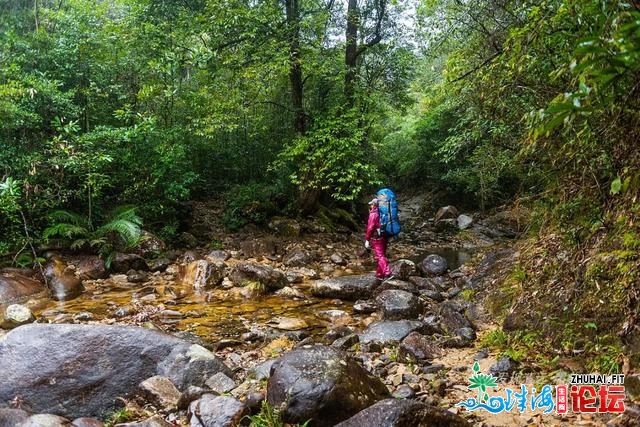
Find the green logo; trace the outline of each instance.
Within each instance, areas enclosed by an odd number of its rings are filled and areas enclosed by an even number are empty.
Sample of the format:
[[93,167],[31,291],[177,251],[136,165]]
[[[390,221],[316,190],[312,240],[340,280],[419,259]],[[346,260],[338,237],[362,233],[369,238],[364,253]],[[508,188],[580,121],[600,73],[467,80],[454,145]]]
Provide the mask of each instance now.
[[480,369],[479,362],[478,364],[477,360],[473,366],[474,375],[469,378],[471,385],[468,386],[468,389],[478,388],[478,398],[477,402],[480,403],[487,401],[489,397],[486,391],[488,387],[497,387],[498,385],[496,382],[497,378],[492,376],[493,375],[479,373]]

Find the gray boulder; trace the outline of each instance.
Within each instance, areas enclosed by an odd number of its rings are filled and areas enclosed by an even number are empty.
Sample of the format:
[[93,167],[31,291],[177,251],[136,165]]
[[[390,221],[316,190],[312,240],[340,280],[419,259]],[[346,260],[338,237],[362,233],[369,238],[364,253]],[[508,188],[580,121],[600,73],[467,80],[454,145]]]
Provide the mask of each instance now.
[[234,427],[240,425],[240,422],[248,410],[243,403],[233,397],[225,396],[218,396],[211,394],[205,394],[198,400],[191,403],[189,409],[190,415],[190,427]]
[[311,294],[318,297],[325,298],[335,298],[353,301],[370,298],[373,290],[377,285],[375,277],[371,276],[341,276],[343,277],[330,278],[314,282],[311,288]]
[[281,289],[288,285],[288,281],[285,274],[282,272],[265,265],[249,263],[243,263],[236,265],[229,277],[237,286],[246,286],[252,282],[256,282],[264,285],[267,290],[273,291]]
[[365,344],[375,343],[384,346],[400,342],[404,338],[410,333],[414,331],[422,332],[426,326],[423,322],[415,320],[397,320],[395,321],[381,321],[372,323],[359,335],[360,343]]
[[136,392],[140,382],[155,375],[167,376],[180,390],[190,385],[203,385],[206,378],[220,371],[232,375],[231,371],[212,353],[201,347],[167,334],[138,327],[70,324],[30,324],[11,330],[0,342],[0,358],[2,365],[0,372],[0,406],[8,406],[16,396],[21,396],[35,413],[53,413],[72,419],[80,417],[98,417],[120,405],[119,397],[127,397]]
[[448,266],[446,259],[439,255],[435,254],[431,254],[426,257],[419,265],[420,270],[427,275],[434,276],[438,276],[443,274],[447,270]]
[[461,417],[453,414],[443,409],[427,405],[418,401],[410,400],[385,399],[367,408],[350,418],[336,425],[335,427],[360,427],[365,426],[388,427],[422,427],[427,426],[450,427],[467,427],[471,425]]
[[267,388],[267,402],[282,409],[283,421],[290,423],[303,423],[309,420],[311,426],[332,426],[389,395],[387,388],[380,379],[371,375],[360,365],[341,351],[325,346],[313,346],[292,351],[279,358],[272,366]]
[[378,307],[378,310],[383,320],[417,319],[424,309],[422,301],[411,293],[403,290],[391,289],[382,292],[377,296],[375,301]]

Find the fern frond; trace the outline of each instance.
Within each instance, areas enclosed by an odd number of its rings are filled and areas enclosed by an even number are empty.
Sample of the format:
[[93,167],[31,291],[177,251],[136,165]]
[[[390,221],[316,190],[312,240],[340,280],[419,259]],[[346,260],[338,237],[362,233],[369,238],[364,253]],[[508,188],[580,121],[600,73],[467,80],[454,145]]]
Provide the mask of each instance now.
[[71,243],[70,248],[73,249],[79,249],[83,246],[88,242],[86,239],[77,239]]
[[96,235],[103,236],[110,232],[115,232],[120,236],[127,247],[133,246],[138,243],[141,236],[141,230],[139,225],[131,221],[122,219],[115,219],[97,229]]
[[87,228],[80,226],[76,224],[68,223],[58,223],[46,228],[43,232],[43,238],[46,239],[53,236],[57,236],[64,237],[70,239],[74,238],[76,236],[81,236],[89,234]]
[[105,244],[107,241],[105,237],[98,237],[88,241],[88,242],[91,247],[98,246]]
[[115,208],[111,215],[111,220],[124,220],[132,223],[138,226],[142,226],[143,222],[142,218],[136,214],[136,208],[132,206],[122,206]]
[[51,220],[59,223],[63,223],[72,224],[86,228],[88,228],[88,221],[86,217],[77,213],[69,211],[63,210],[57,210],[53,211],[48,215]]

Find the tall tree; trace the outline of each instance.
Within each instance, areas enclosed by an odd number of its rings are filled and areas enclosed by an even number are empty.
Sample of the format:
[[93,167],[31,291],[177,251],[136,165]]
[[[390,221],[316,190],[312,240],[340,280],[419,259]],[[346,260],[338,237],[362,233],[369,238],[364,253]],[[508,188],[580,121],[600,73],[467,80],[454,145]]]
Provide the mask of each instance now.
[[[374,21],[372,34],[362,34],[364,20],[362,19],[361,10],[357,0],[348,0],[346,16],[345,45],[345,64],[344,95],[348,106],[350,107],[354,105],[355,100],[354,96],[357,77],[358,59],[366,50],[381,42],[383,37],[383,22],[386,16],[386,12],[387,0],[374,0],[369,4],[364,7],[374,11]],[[359,43],[359,32],[361,37],[368,37],[364,42]]]

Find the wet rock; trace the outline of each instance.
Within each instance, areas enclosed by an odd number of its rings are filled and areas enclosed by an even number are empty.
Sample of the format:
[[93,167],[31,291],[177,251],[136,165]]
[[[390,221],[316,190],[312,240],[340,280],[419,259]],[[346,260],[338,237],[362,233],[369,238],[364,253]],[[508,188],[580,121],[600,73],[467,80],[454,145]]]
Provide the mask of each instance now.
[[425,326],[423,322],[415,320],[398,320],[396,321],[382,321],[371,323],[359,336],[361,344],[366,345],[374,343],[385,346],[398,343],[410,333],[414,331],[421,331]]
[[179,268],[179,279],[181,283],[192,286],[196,289],[210,289],[221,283],[224,277],[226,265],[222,262],[209,262],[206,260],[196,260],[185,265],[181,264]]
[[417,273],[417,269],[416,265],[413,261],[402,259],[391,264],[390,268],[391,268],[392,273],[397,279],[406,281],[412,276]]
[[318,297],[327,298],[335,298],[354,301],[361,299],[367,299],[371,297],[372,291],[377,286],[376,279],[372,276],[346,276],[326,279],[314,282],[311,288],[311,294]]
[[232,397],[222,396],[217,396],[210,394],[206,394],[196,401],[192,402],[189,408],[190,418],[190,427],[234,427],[240,425],[240,421],[245,415],[247,411],[245,405],[240,401]]
[[302,299],[300,300],[306,299],[306,297],[303,292],[297,289],[287,286],[275,292],[275,294],[286,298],[297,299]]
[[71,419],[86,416],[96,416],[113,409],[118,397],[130,396],[137,391],[139,383],[154,375],[167,376],[180,390],[192,385],[202,386],[205,379],[217,372],[232,373],[214,354],[203,348],[167,334],[139,327],[72,324],[29,324],[13,329],[0,342],[0,357],[3,367],[0,371],[0,402],[9,402],[17,395],[22,395],[35,413],[55,413]]
[[279,316],[269,321],[267,324],[277,329],[283,330],[294,331],[308,328],[309,326],[305,320],[298,318],[287,317],[283,316]]
[[81,280],[75,274],[75,268],[69,265],[59,257],[52,257],[47,263],[44,268],[44,274],[47,279],[48,285],[51,291],[51,296],[53,300],[65,301],[73,299],[77,297],[85,290]]
[[29,308],[25,306],[17,304],[12,304],[7,307],[4,313],[3,320],[0,326],[4,329],[12,329],[19,326],[29,323],[33,322],[35,318],[33,314]]
[[461,417],[438,407],[429,406],[423,403],[411,400],[385,399],[365,409],[354,416],[335,426],[336,427],[360,427],[365,426],[388,427],[420,427],[427,426],[450,427],[468,427],[472,425]]
[[74,321],[83,322],[89,321],[94,319],[94,317],[93,313],[86,311],[82,311],[84,312],[79,312],[74,315],[73,317]]
[[386,320],[415,319],[422,313],[424,307],[422,302],[415,296],[409,292],[401,290],[385,290],[376,297],[376,302],[381,319]]
[[315,256],[311,253],[307,251],[300,250],[296,250],[285,257],[283,262],[285,266],[292,267],[305,267],[312,263],[315,259]]
[[253,239],[246,240],[240,243],[240,249],[243,255],[248,258],[254,258],[258,257],[275,255],[277,250],[275,241],[270,238],[251,238]]
[[439,208],[435,215],[435,221],[437,222],[448,219],[455,219],[457,218],[459,214],[458,209],[453,206],[450,205]]
[[138,244],[136,248],[136,252],[140,255],[145,258],[149,258],[157,255],[165,251],[167,248],[166,244],[159,238],[155,235],[147,231],[142,230],[140,239]]
[[149,276],[147,272],[132,270],[131,270],[126,273],[127,277],[127,282],[134,283],[141,283],[146,282],[149,278]]
[[25,302],[30,298],[44,297],[48,294],[48,290],[44,286],[44,285],[35,279],[12,271],[3,270],[0,274],[0,304],[9,304]]
[[117,273],[126,274],[129,270],[148,271],[149,267],[144,259],[139,255],[135,254],[131,254],[117,253],[112,260],[110,270],[114,273],[119,274]]
[[249,263],[240,263],[234,268],[230,275],[230,279],[238,286],[246,286],[252,283],[258,283],[264,286],[267,290],[274,291],[285,287],[288,283],[285,274],[282,272],[265,265]]
[[390,394],[381,381],[370,374],[360,365],[341,351],[324,346],[315,346],[289,352],[277,360],[272,367],[267,389],[267,402],[282,409],[283,421],[291,423],[303,423],[311,418],[316,426],[332,426]]
[[448,264],[445,258],[436,254],[432,254],[425,257],[419,265],[420,270],[427,275],[434,276],[438,276],[444,274],[448,268]]
[[140,383],[139,388],[146,400],[160,408],[171,410],[177,409],[178,402],[181,396],[180,392],[171,381],[169,378],[160,376],[153,376]]
[[68,257],[68,263],[75,266],[75,274],[82,280],[94,280],[107,278],[109,274],[107,270],[103,259],[94,255],[84,255],[80,256]]
[[373,301],[369,300],[359,300],[354,303],[353,308],[355,313],[365,314],[369,314],[374,312],[377,310],[377,306]]
[[398,348],[398,356],[400,360],[404,360],[408,362],[415,362],[430,361],[442,355],[441,349],[435,344],[433,340],[417,332],[412,332],[404,338]]

